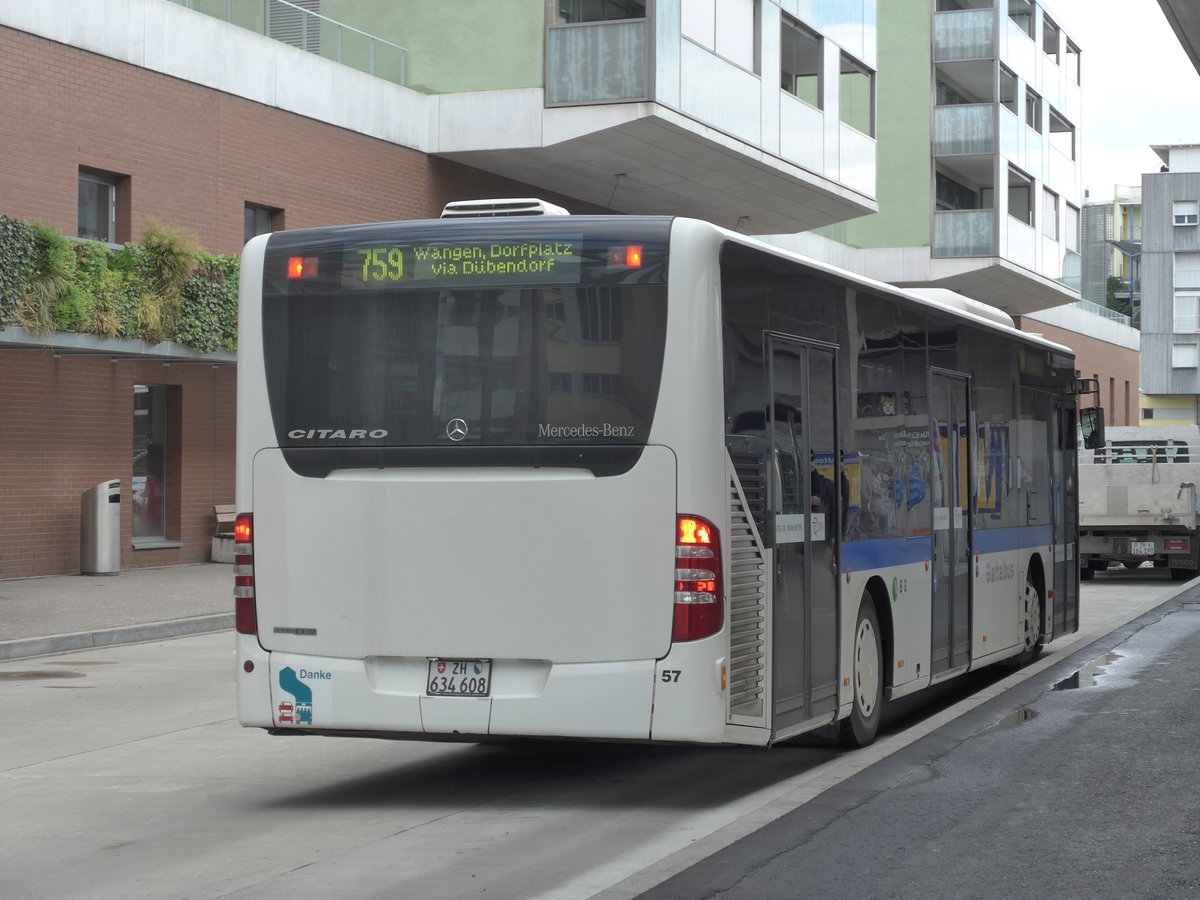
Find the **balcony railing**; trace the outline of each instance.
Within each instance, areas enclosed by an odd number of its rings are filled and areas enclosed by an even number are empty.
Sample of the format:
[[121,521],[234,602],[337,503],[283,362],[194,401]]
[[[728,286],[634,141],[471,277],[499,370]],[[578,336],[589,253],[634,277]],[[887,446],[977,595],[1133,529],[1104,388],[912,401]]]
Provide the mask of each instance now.
[[401,85],[407,82],[407,49],[326,17],[286,0],[265,0],[261,3],[250,3],[243,0],[168,0],[173,3],[264,35],[347,66]]
[[549,27],[546,81],[546,104],[575,104],[649,99],[647,20],[606,21]]
[[938,107],[935,111],[934,155],[985,154],[994,153],[996,149],[995,132],[995,105],[991,103],[979,104],[968,104]]
[[1082,299],[1074,302],[1074,306],[1107,319],[1126,325],[1132,325],[1132,320],[1130,316],[1123,314],[1119,312],[1085,299]]
[[951,210],[937,211],[934,216],[934,233],[932,256],[938,258],[979,256],[994,256],[996,239],[995,211],[991,209],[976,210]]
[[934,62],[976,59],[988,59],[996,57],[995,9],[987,9],[950,11],[936,13],[934,19]]

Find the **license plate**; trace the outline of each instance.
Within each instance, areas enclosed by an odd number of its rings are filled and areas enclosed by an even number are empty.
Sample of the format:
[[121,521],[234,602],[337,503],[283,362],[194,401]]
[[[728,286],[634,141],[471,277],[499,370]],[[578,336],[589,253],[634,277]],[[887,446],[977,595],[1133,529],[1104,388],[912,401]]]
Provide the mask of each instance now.
[[1155,546],[1154,542],[1131,542],[1130,547],[1131,554],[1137,556],[1153,556],[1155,552]]
[[427,695],[434,696],[486,697],[490,694],[491,680],[491,660],[468,659],[430,659],[428,668]]

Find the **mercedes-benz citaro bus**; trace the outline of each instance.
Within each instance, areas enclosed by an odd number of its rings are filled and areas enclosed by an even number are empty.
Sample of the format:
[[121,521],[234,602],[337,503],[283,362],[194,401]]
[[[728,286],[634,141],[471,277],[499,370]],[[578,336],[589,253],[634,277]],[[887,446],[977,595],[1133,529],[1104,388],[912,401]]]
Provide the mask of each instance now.
[[273,233],[249,241],[242,258],[237,419],[236,625],[238,714],[243,725],[290,733],[456,740],[514,736],[767,745],[810,730],[835,730],[851,746],[872,741],[884,703],[991,662],[1032,660],[1046,641],[1078,629],[1075,365],[1069,349],[1016,330],[1007,315],[956,295],[933,299],[856,276],[695,219],[639,216],[574,216],[535,200],[453,204],[442,218]]

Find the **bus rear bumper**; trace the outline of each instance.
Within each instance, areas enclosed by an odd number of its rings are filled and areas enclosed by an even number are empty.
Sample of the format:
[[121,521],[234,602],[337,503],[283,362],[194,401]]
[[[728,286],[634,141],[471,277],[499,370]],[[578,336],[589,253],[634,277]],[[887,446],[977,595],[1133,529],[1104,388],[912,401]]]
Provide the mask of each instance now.
[[428,659],[375,657],[357,660],[263,651],[252,636],[239,636],[239,660],[255,659],[255,678],[239,670],[239,719],[243,725],[287,730],[408,735],[450,739],[472,736],[530,736],[646,740],[650,738],[655,672],[655,660],[590,663],[554,663],[538,660],[493,660],[490,697],[432,696],[427,695]]

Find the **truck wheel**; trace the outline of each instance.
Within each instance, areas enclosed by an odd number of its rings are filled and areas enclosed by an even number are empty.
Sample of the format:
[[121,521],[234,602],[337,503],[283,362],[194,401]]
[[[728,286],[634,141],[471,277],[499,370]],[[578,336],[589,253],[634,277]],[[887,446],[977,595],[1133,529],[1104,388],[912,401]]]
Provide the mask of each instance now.
[[875,738],[879,725],[883,700],[883,680],[882,647],[877,616],[870,596],[864,596],[860,603],[854,635],[852,666],[853,705],[851,715],[841,722],[839,741],[843,746],[860,747],[870,744]]
[[1087,564],[1080,567],[1079,577],[1081,581],[1090,581],[1094,579],[1096,570],[1092,568],[1090,564]]

